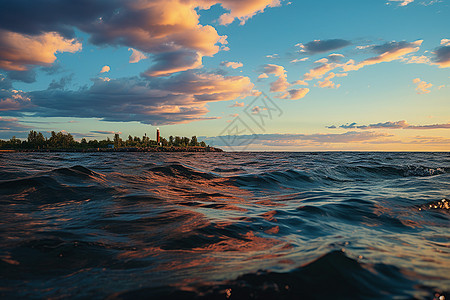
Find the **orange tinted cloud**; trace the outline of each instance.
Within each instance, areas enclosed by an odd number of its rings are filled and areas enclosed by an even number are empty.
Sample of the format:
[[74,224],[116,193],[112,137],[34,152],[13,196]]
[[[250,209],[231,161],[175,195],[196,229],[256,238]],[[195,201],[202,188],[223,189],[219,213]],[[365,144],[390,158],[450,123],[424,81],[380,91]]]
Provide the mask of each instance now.
[[104,66],[103,66],[100,72],[101,73],[105,73],[110,71],[110,67],[106,65]]
[[263,68],[264,72],[257,78],[267,78],[267,74],[272,74],[278,78],[277,80],[271,83],[271,86],[270,91],[273,92],[284,92],[290,85],[287,80],[287,76],[286,71],[283,66],[281,66],[273,64],[266,64]]
[[414,80],[413,78],[413,83],[416,84],[416,88],[417,94],[425,94],[430,93],[429,87],[430,89],[432,86],[432,84],[421,80],[420,78],[415,78]]
[[225,61],[221,63],[221,65],[235,69],[242,67],[243,67],[243,63],[239,62],[235,62]]
[[0,68],[8,70],[24,71],[28,69],[30,65],[40,65],[44,66],[52,64],[56,59],[55,54],[59,52],[69,52],[73,53],[82,50],[82,44],[74,39],[67,39],[55,32],[50,32],[35,36],[26,35],[8,31],[2,30],[0,32]]
[[144,54],[141,52],[137,50],[132,48],[128,48],[129,52],[131,49],[132,53],[129,59],[129,63],[136,63],[144,59],[145,59],[149,58]]
[[245,24],[245,22],[259,12],[263,12],[267,7],[274,7],[282,5],[279,0],[249,0],[245,1],[235,0],[221,0],[216,3],[221,3],[222,7],[231,12],[224,14],[220,17],[219,21],[221,25],[226,25],[232,23],[235,19],[239,19],[241,25]]
[[[90,87],[75,91],[63,90],[47,90],[32,92],[26,95],[31,99],[28,104],[18,100],[14,102],[16,107],[11,107],[11,103],[4,103],[5,108],[11,110],[20,108],[24,111],[33,113],[37,116],[50,117],[59,117],[99,118],[106,121],[136,121],[141,123],[158,125],[165,124],[179,124],[198,120],[213,119],[217,117],[204,117],[209,112],[206,106],[209,102],[218,101],[227,101],[245,97],[252,94],[254,86],[248,77],[238,76],[225,76],[217,74],[196,73],[192,71],[188,71],[166,78],[152,78],[151,81],[137,77],[105,80],[99,78],[94,80],[94,84]],[[123,95],[127,95],[125,102]],[[0,102],[0,111],[3,106]]]
[[340,66],[341,66],[341,64],[333,63],[324,63],[319,66],[312,69],[307,73],[304,76],[304,80],[309,81],[315,79],[322,78],[323,76],[324,75],[330,71]]
[[288,91],[283,95],[280,97],[279,98],[283,99],[296,100],[300,99],[306,96],[306,95],[310,90],[307,88],[300,88],[298,89],[292,89]]
[[383,45],[374,47],[374,50],[378,50],[382,53],[379,55],[362,61],[362,62],[356,64],[352,59],[342,66],[344,71],[355,71],[369,65],[372,65],[384,62],[390,62],[399,59],[401,59],[404,55],[418,51],[423,40],[419,40],[411,43],[403,42],[393,42]]
[[387,1],[394,2],[400,2],[399,5],[400,6],[405,6],[415,1],[413,0],[389,0]]
[[184,51],[180,51],[161,53],[154,56],[153,59],[154,64],[143,74],[150,77],[156,77],[167,76],[179,72],[200,68],[202,67],[202,56],[199,52],[191,51]]
[[336,77],[343,77],[348,75],[346,73],[336,74],[332,72],[331,71],[327,77],[325,77],[324,81],[320,81],[318,82],[318,86],[322,88],[339,88],[341,84],[336,84],[330,80],[333,78]]

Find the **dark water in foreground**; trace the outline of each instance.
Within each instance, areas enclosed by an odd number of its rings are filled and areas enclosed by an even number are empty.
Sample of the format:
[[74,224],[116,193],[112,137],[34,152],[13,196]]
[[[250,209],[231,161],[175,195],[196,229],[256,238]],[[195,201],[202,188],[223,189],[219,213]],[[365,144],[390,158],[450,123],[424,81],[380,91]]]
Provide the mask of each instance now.
[[449,300],[450,282],[450,232],[449,228],[450,170],[450,153],[126,153],[78,154],[56,153],[0,153],[0,298],[64,298],[175,299],[179,298],[234,299],[408,299],[412,298],[429,299],[444,294]]

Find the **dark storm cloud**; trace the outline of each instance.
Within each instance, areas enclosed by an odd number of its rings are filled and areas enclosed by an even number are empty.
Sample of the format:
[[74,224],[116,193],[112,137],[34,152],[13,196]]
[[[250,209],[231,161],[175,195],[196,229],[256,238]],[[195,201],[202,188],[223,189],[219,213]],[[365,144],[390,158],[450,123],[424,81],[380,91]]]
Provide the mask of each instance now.
[[8,90],[12,88],[12,81],[5,75],[7,74],[1,74],[0,72],[0,90]]
[[[76,28],[89,34],[89,41],[96,45],[124,46],[155,55],[154,59],[156,63],[148,72],[148,76],[164,76],[184,70],[201,67],[203,56],[212,56],[220,50],[220,46],[227,43],[226,36],[220,36],[212,26],[199,24],[199,17],[194,7],[206,5],[202,1],[178,1],[168,2],[164,0],[142,1],[112,0],[32,0],[6,0],[0,2],[0,39],[0,61],[0,67],[9,70],[26,70],[33,66],[40,65],[49,66],[55,61],[54,54],[58,52],[75,52],[81,50],[82,44],[74,38]],[[40,44],[53,46],[40,51],[25,46],[19,56],[14,54],[24,43],[39,49],[44,47]],[[48,40],[57,40],[59,43],[47,43]]]
[[351,129],[356,128],[356,124],[358,123],[349,123],[351,124],[347,124],[339,126],[341,128],[347,129]]
[[372,50],[377,53],[380,54],[395,52],[401,49],[409,48],[413,48],[417,46],[415,43],[412,43],[404,41],[399,41],[401,42],[390,42],[380,45],[374,46],[373,45]]
[[63,90],[70,80],[70,76],[51,83],[49,89],[27,93],[14,90],[0,90],[0,111],[8,111],[8,115],[18,111],[40,117],[98,118],[105,121],[121,121],[126,122],[135,121],[147,124],[168,124],[183,123],[198,120],[210,119],[216,117],[204,117],[209,112],[205,105],[210,101],[228,101],[251,94],[253,86],[248,77],[238,76],[224,76],[217,74],[197,73],[189,71],[166,78],[151,78],[147,80],[143,78],[136,77],[116,79],[95,79],[90,87],[86,86],[77,90]]
[[33,70],[29,70],[25,71],[9,71],[8,70],[7,75],[10,80],[17,81],[21,81],[27,83],[32,83],[36,81],[36,72]]
[[351,42],[346,40],[340,39],[331,39],[327,40],[315,40],[303,45],[305,50],[310,53],[312,54],[331,51],[345,47],[351,44]]
[[12,131],[17,132],[23,132],[32,127],[24,125],[18,122],[18,119],[13,117],[1,117],[0,115],[0,132],[4,132],[2,131],[8,132]]
[[70,84],[73,78],[73,74],[60,78],[59,80],[52,80],[48,87],[49,90],[54,89],[65,89],[68,84]]
[[191,69],[197,68],[202,65],[202,61],[201,57],[197,52],[191,51],[173,51],[175,52],[170,52],[158,54],[153,57],[153,62],[156,62],[143,75],[153,77],[165,76],[169,75],[175,72],[185,71]]
[[450,46],[443,46],[437,48],[434,53],[435,55],[434,61],[441,67],[450,67]]
[[90,23],[101,17],[106,17],[111,15],[114,11],[120,7],[120,1],[114,0],[75,0],[35,0],[31,1],[27,0],[2,0],[0,3],[0,28],[24,34],[37,35],[46,32],[56,31],[68,38],[74,36],[73,26],[80,27]]

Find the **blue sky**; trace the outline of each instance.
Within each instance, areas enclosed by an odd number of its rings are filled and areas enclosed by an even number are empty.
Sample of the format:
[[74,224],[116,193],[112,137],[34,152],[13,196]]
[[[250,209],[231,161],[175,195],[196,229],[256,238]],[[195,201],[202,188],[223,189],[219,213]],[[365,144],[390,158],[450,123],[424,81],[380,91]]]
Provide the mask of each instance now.
[[[2,1],[0,8],[0,139],[8,139],[14,135],[24,139],[30,129],[44,132],[66,130],[77,138],[102,139],[119,131],[123,136],[152,134],[158,126],[163,135],[201,136],[209,143],[230,150],[304,151],[319,150],[392,150],[431,151],[450,149],[450,38],[448,34],[450,9],[448,1],[280,1],[276,0],[218,1],[191,0],[187,1],[113,0],[81,1],[76,4],[63,0],[56,5],[52,0],[32,1]],[[279,110],[271,115],[267,104],[273,103]],[[235,133],[243,135],[237,140],[222,136]],[[248,134],[255,134],[257,138],[247,142]],[[269,97],[265,103],[260,100],[265,96]]]

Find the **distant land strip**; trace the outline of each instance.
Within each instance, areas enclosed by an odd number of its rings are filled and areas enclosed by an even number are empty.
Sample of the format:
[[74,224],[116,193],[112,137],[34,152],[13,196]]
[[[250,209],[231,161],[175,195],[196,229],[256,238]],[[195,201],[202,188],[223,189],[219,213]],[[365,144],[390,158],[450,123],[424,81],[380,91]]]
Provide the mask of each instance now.
[[4,141],[0,139],[0,152],[4,153],[7,152],[223,152],[222,149],[212,147],[208,145],[203,141],[199,142],[196,136],[192,136],[192,138],[175,136],[171,136],[167,139],[161,136],[158,128],[156,134],[157,140],[152,140],[145,134],[142,138],[129,135],[127,139],[123,140],[118,133],[114,133],[114,139],[98,140],[87,140],[83,137],[80,142],[76,141],[70,133],[62,132],[51,132],[51,136],[47,138],[40,132],[30,131],[26,140],[17,139],[14,135],[10,140]]
[[78,148],[56,149],[0,149],[0,153],[17,152],[53,152],[80,153],[103,152],[223,152],[222,149],[209,146],[205,147],[196,146],[182,147],[176,147],[173,146],[169,147],[133,147],[111,148]]

